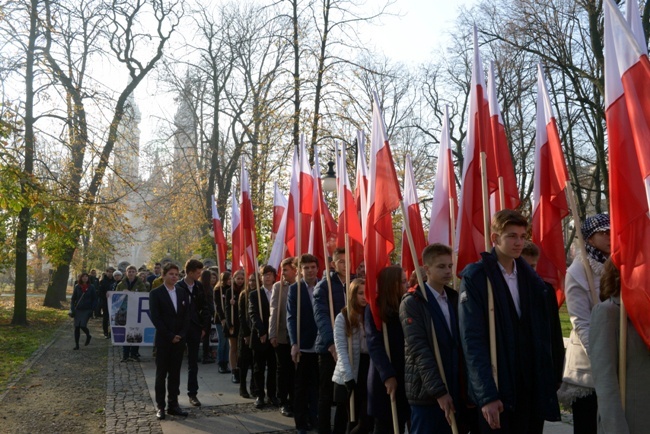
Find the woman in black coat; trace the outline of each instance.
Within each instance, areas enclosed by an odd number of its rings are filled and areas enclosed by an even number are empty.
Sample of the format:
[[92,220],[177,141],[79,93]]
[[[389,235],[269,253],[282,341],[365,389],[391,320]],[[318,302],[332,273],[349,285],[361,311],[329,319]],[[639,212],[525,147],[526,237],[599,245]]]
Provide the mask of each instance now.
[[232,379],[233,383],[239,383],[239,360],[238,341],[240,325],[239,320],[239,308],[238,301],[240,294],[245,288],[245,272],[241,269],[234,273],[232,278],[233,282],[232,286],[226,289],[225,293],[226,303],[225,317],[226,321],[224,332],[229,341],[229,355],[230,365],[232,369]]
[[91,340],[91,336],[87,327],[88,320],[90,319],[97,304],[97,295],[95,287],[90,282],[88,273],[84,272],[79,277],[77,283],[74,288],[71,300],[70,314],[74,319],[74,328],[75,345],[74,350],[79,350],[80,331],[83,330],[86,335],[85,345],[87,346]]
[[368,305],[365,314],[365,326],[368,349],[371,361],[368,378],[368,414],[374,417],[374,434],[393,433],[393,428],[390,398],[390,393],[394,392],[396,397],[399,432],[403,433],[406,425],[410,418],[410,408],[406,397],[404,376],[405,368],[404,337],[399,317],[399,308],[401,299],[407,289],[407,282],[405,274],[401,267],[393,266],[382,269],[379,274],[377,280],[377,302],[379,314],[382,322],[386,324],[390,354],[386,350],[382,331],[375,327],[373,316]]

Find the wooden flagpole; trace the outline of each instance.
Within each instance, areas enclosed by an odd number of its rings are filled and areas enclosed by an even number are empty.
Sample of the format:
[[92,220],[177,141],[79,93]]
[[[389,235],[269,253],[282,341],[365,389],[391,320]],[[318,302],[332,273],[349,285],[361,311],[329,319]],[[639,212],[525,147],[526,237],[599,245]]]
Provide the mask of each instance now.
[[[301,263],[300,259],[301,253],[301,226],[300,228],[301,220],[301,216],[299,204],[294,204],[294,209],[298,209],[295,230],[295,243],[296,241],[295,251],[298,259],[297,282],[297,341],[298,353],[297,358],[299,363],[300,357],[301,326],[301,290],[302,286],[301,277]],[[300,195],[300,189],[299,191],[299,197]]]
[[575,198],[575,193],[571,183],[569,180],[566,184],[565,190],[573,218],[576,231],[577,241],[579,252],[580,250],[581,261],[585,270],[592,302],[592,307],[599,303],[599,297],[595,289],[593,274],[591,267],[589,263],[585,245],[586,241],[582,235],[581,227],[582,223],[580,219]]
[[457,258],[458,254],[454,251],[455,241],[455,232],[456,228],[455,223],[456,218],[455,213],[455,202],[454,198],[450,197],[449,199],[450,211],[450,238],[452,250],[452,288],[458,291],[456,286],[457,272]]
[[[400,434],[399,426],[397,408],[395,390],[390,395],[391,408],[392,420],[394,434]],[[385,349],[390,363],[392,363],[389,342],[387,328],[386,323],[382,321],[382,331]]]
[[[492,374],[495,384],[498,390],[498,365],[496,343],[496,330],[495,317],[494,292],[489,278],[487,278],[488,312],[489,344],[490,342],[490,355]],[[480,161],[481,171],[482,191],[485,249],[488,253],[491,249],[489,215],[489,203],[487,179],[487,156],[485,151],[481,151],[480,155],[481,159]]]
[[625,412],[626,404],[626,394],[627,386],[626,382],[627,378],[627,359],[626,355],[627,345],[627,315],[623,299],[621,294],[620,303],[620,317],[619,321],[620,333],[619,358],[619,386],[622,408]]
[[320,218],[321,230],[324,254],[324,261],[325,265],[324,274],[325,274],[328,287],[329,301],[329,308],[332,330],[334,329],[334,321],[335,319],[333,303],[333,296],[331,279],[329,269],[329,262],[328,264],[329,255],[327,249],[327,241],[325,231],[325,223],[324,216],[321,209]]
[[[418,281],[418,285],[422,294],[424,299],[428,301],[428,298],[424,284],[424,280],[422,276],[417,254],[412,234],[408,222],[405,226],[410,252],[415,264],[415,269]],[[433,319],[431,317],[431,322],[432,338],[435,358],[441,378],[448,391],[449,391],[448,384],[441,356]],[[451,426],[453,434],[458,434],[458,430],[454,412],[452,412],[450,416]],[[403,216],[406,217],[406,207],[403,200],[400,203],[402,208]]]
[[[350,291],[351,280],[350,261],[350,250],[349,235],[346,230],[345,237],[345,244],[346,282],[346,302],[348,318],[348,322],[350,321],[351,309],[349,301],[348,291]],[[352,389],[349,400],[349,407],[350,422],[356,422],[355,401],[354,391]],[[347,337],[348,345],[348,355],[351,368],[354,370],[354,366],[352,344],[352,338],[351,334]]]

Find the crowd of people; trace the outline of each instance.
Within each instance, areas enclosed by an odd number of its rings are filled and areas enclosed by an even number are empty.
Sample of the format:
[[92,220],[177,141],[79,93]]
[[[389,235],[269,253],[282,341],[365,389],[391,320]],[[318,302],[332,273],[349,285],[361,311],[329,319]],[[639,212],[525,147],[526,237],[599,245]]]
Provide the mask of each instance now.
[[[191,404],[199,407],[197,374],[201,343],[204,364],[217,362],[220,374],[230,374],[242,397],[255,399],[255,407],[276,406],[283,415],[293,418],[298,434],[316,429],[320,433],[452,433],[452,425],[461,433],[543,433],[544,421],[560,420],[559,399],[573,409],[575,433],[641,433],[650,421],[643,410],[649,391],[650,353],[629,322],[627,407],[622,405],[616,370],[620,278],[609,258],[609,217],[601,214],[586,219],[581,228],[588,260],[578,257],[566,274],[566,301],[573,328],[565,354],[555,289],[534,272],[541,251],[528,240],[528,221],[520,213],[506,209],[495,214],[490,225],[493,249],[461,272],[460,290],[453,289],[453,256],[451,247],[433,243],[422,251],[422,280],[408,280],[403,268],[393,265],[378,271],[375,305],[371,306],[362,265],[349,277],[344,248],[334,250],[326,275],[320,279],[319,260],[309,253],[282,261],[280,272],[268,264],[247,277],[242,268],[231,272],[205,268],[199,260],[188,260],[183,270],[173,263],[157,264],[150,276],[130,265],[125,276],[109,267],[101,281],[83,272],[74,289],[71,312],[74,316],[76,350],[82,330],[89,345],[91,338],[86,325],[96,305],[103,312],[105,337],[110,337],[106,308],[107,290],[149,291],[150,317],[156,329],[155,348],[156,371],[155,394],[158,420],[167,414],[187,416],[178,403],[181,364],[187,350],[188,376],[187,392]],[[124,347],[124,361],[139,359],[138,347]],[[209,337],[213,323],[219,339],[214,354]]]

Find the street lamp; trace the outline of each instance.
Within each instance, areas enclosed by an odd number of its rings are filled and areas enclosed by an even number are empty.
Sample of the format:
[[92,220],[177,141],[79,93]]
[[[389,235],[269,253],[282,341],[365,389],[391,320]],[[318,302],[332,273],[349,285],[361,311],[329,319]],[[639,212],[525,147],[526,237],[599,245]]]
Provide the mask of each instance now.
[[337,187],[336,178],[336,174],[334,168],[335,163],[329,160],[328,165],[328,170],[326,174],[322,179],[322,187],[324,191],[331,192],[335,192]]

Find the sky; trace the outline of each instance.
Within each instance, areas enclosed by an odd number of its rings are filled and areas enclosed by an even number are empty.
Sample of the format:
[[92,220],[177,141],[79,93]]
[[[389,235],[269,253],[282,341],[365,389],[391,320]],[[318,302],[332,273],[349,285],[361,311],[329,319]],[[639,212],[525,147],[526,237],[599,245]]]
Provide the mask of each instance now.
[[[394,15],[383,17],[378,24],[366,27],[360,34],[362,40],[370,40],[375,44],[374,51],[382,52],[388,57],[412,67],[429,59],[433,52],[443,47],[453,26],[461,6],[469,7],[478,0],[396,0],[391,9]],[[156,131],[159,127],[161,118],[172,119],[176,110],[172,95],[161,96],[159,88],[153,77],[149,77],[136,90],[135,95],[136,101],[142,113],[141,130],[141,148],[157,137]],[[368,5],[375,6],[375,0],[367,0]]]

